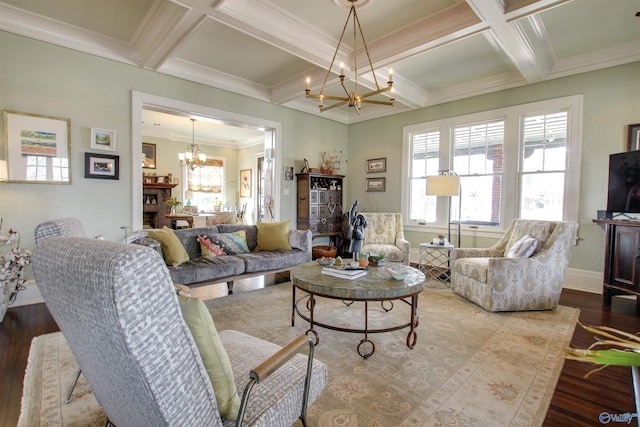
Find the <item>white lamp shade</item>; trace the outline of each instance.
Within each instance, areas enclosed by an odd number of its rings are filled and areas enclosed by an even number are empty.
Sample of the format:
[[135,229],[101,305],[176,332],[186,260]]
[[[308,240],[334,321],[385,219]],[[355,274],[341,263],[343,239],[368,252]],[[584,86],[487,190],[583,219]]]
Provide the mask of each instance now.
[[459,195],[460,189],[460,177],[456,175],[439,175],[435,176],[426,176],[426,195],[445,196],[455,196]]
[[0,181],[8,181],[8,173],[7,164],[6,160],[0,160]]
[[194,195],[192,191],[186,191],[185,193],[185,197],[188,201],[189,200],[193,199]]

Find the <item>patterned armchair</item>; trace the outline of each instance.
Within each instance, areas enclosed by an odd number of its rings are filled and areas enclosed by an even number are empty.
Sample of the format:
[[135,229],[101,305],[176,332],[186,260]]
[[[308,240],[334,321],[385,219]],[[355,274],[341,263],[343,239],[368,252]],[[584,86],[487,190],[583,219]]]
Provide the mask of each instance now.
[[377,253],[384,252],[387,260],[391,261],[402,262],[408,265],[409,259],[410,243],[404,239],[402,217],[401,213],[376,213],[360,212],[365,218],[367,222],[361,253]]
[[[513,221],[506,233],[495,245],[485,249],[453,249],[451,253],[452,270],[451,287],[454,292],[490,311],[516,311],[553,309],[557,307],[568,266],[571,247],[576,244],[578,224],[573,222],[556,222],[518,219]],[[537,240],[537,245],[532,255],[527,258],[508,257],[517,243],[523,241],[523,236],[531,236]]]
[[[159,254],[150,248],[83,237],[40,238],[34,249],[33,262],[34,275],[47,305],[64,335],[98,402],[109,418],[115,425],[158,426],[225,426],[237,424],[228,419],[222,419],[216,397],[219,390],[213,386],[196,342],[185,321],[166,265]],[[323,392],[327,379],[326,365],[312,358],[312,345],[309,345],[310,356],[296,353],[310,342],[303,334],[283,349],[272,343],[235,331],[225,330],[217,333],[231,363],[232,376],[239,387],[247,383],[240,408],[237,425],[290,426],[300,417],[304,424],[306,408]],[[38,229],[37,235],[51,237],[49,224]]]

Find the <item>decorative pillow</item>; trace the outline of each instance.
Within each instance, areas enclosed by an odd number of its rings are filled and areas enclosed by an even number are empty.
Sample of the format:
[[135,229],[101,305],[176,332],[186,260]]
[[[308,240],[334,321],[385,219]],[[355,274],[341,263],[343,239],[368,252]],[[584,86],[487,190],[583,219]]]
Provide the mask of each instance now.
[[198,235],[197,238],[200,243],[201,249],[202,257],[206,258],[210,258],[218,256],[222,256],[227,255],[224,249],[209,240],[209,237],[207,236]]
[[179,239],[171,229],[165,226],[160,230],[151,230],[148,232],[148,236],[153,239],[160,242],[163,255],[166,264],[176,267],[190,259],[188,254]]
[[229,255],[233,255],[239,253],[248,253],[249,251],[246,239],[246,234],[244,230],[240,230],[232,233],[220,233],[209,236],[209,239],[216,245],[220,247]]
[[534,252],[538,244],[538,240],[533,237],[529,235],[524,235],[521,239],[516,242],[509,250],[507,254],[507,258],[527,258],[531,256]]
[[200,299],[179,296],[178,298],[183,317],[193,337],[213,387],[217,404],[221,417],[233,420],[237,418],[241,402],[234,380],[233,372],[229,358],[222,344],[210,313]]
[[288,219],[287,221],[270,223],[258,222],[257,225],[258,230],[256,251],[285,250],[292,250],[288,237],[289,237],[289,228],[290,222]]

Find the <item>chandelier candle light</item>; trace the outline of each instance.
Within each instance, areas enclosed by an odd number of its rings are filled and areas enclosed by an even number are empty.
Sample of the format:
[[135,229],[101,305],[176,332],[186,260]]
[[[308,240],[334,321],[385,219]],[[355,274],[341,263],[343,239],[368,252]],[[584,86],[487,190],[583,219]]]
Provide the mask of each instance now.
[[185,151],[178,153],[179,163],[180,166],[190,166],[191,170],[195,169],[195,167],[203,165],[206,163],[206,154],[200,152],[200,150],[197,144],[195,144],[195,123],[196,119],[191,118],[192,124],[192,143],[188,145]]
[[[393,93],[393,70],[389,70],[388,82],[386,87],[380,88],[372,63],[356,10],[355,3],[359,0],[348,0],[351,4],[350,10],[337,46],[319,94],[315,94],[311,93],[311,80],[307,76],[305,93],[307,98],[319,99],[319,105],[320,113],[340,106],[347,105],[354,108],[357,113],[360,114],[362,103],[393,106],[395,101]],[[340,63],[340,83],[347,96],[345,97],[325,95],[324,91],[350,19],[353,14],[353,40],[354,72],[355,90],[349,91],[345,85],[344,63]],[[358,29],[367,57],[375,85],[376,90],[362,95],[358,94],[358,75],[356,41],[356,28]],[[366,98],[388,91],[392,92],[389,101],[375,100]],[[324,105],[324,100],[333,101],[340,101],[328,106]]]

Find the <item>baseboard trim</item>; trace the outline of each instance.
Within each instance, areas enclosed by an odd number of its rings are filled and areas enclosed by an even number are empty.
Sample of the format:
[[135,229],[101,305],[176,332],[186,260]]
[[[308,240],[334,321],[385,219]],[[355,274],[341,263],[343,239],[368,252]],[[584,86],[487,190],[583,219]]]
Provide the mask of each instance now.
[[9,308],[40,303],[43,303],[44,301],[40,292],[34,280],[28,280],[25,284],[25,289],[19,292],[14,303],[9,306]]

